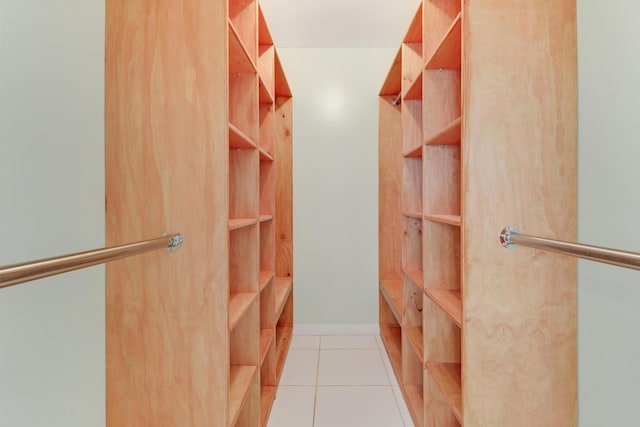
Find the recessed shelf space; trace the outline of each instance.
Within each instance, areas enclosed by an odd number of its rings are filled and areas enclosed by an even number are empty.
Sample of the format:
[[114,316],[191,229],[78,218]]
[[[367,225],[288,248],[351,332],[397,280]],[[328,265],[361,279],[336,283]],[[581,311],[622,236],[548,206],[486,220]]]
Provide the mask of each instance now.
[[257,297],[257,293],[245,293],[241,292],[239,293],[235,293],[230,295],[229,304],[229,329],[232,330],[235,328],[239,321],[245,313],[251,306]]
[[389,96],[396,97],[401,95],[402,67],[402,48],[400,48],[397,53],[395,57],[385,80],[381,88],[379,95],[382,96]]
[[461,17],[461,13],[459,13],[431,57],[427,59],[426,69],[461,69],[461,30],[462,24]]
[[424,204],[424,216],[434,220],[457,220],[460,215],[461,175],[460,145],[442,145],[434,146],[425,146],[424,157],[425,166],[423,179],[425,183]]
[[231,420],[240,425],[254,425],[259,416],[258,400],[259,396],[259,380],[256,374],[259,361],[259,332],[256,326],[259,321],[259,309],[257,299],[254,298],[236,324],[234,328],[230,330],[230,341],[229,345],[230,355],[230,371],[231,375],[230,382],[231,387],[230,404]]
[[423,94],[424,98],[422,115],[423,135],[424,141],[429,141],[449,126],[456,120],[461,118],[461,74],[460,70],[439,69],[435,70],[427,69],[422,72],[423,80]]
[[231,366],[230,373],[230,394],[229,398],[230,426],[235,426],[238,422],[243,408],[248,398],[257,388],[257,366]]
[[286,76],[284,73],[279,56],[276,49],[275,58],[275,90],[276,102],[278,97],[285,97],[290,98],[292,95]]
[[[424,61],[422,57],[422,43],[402,43],[402,79],[401,83],[402,89],[402,99],[403,103],[408,99],[419,100],[421,99],[415,95],[418,88],[413,88],[420,79],[422,70],[424,65]],[[407,96],[411,92],[413,96]]]
[[270,161],[263,161],[258,162],[260,167],[259,174],[260,187],[259,204],[259,212],[261,219],[268,216],[273,217],[275,210],[275,169],[274,162]]
[[258,152],[254,149],[232,149],[229,153],[229,225],[231,229],[242,227],[250,226],[249,221],[257,222],[258,218],[258,199],[257,195],[258,187]]
[[458,363],[430,363],[426,364],[427,371],[440,390],[447,402],[451,411],[459,423],[463,424],[462,412],[461,373],[461,365]]
[[255,74],[257,71],[255,61],[241,38],[236,28],[231,21],[228,25],[229,43],[228,47],[229,53],[229,73],[238,73]]
[[398,325],[400,325],[402,321],[402,279],[380,279],[380,290],[382,295],[386,301],[391,312],[394,316]]
[[402,106],[402,151],[404,156],[411,157],[415,157],[420,155],[420,151],[416,151],[422,147],[423,143],[422,132],[422,104],[421,100],[404,100]]
[[405,273],[410,271],[421,270],[423,269],[423,250],[422,219],[417,219],[409,217],[404,217],[403,220],[404,227],[403,234],[403,245],[402,249],[403,257],[403,270]]
[[425,288],[424,287],[423,269],[416,269],[414,270],[404,270],[404,274],[410,279],[413,284],[421,289]]
[[245,47],[250,59],[251,59],[255,65],[257,57],[258,27],[258,4],[256,0],[234,0],[228,2],[228,13],[230,25],[232,26],[237,34],[239,39]]
[[[404,341],[405,345],[409,345],[415,356],[421,361],[423,360],[423,337],[422,333],[423,313],[423,290],[419,287],[405,275],[403,286],[403,317],[402,326],[404,337]],[[402,350],[405,351],[406,347]]]
[[275,282],[275,308],[276,318],[279,318],[288,300],[291,293],[293,280],[290,278],[286,278],[276,277]]
[[235,149],[256,148],[257,146],[255,142],[250,139],[250,138],[234,125],[231,123],[228,124],[229,132],[229,149]]
[[426,294],[431,300],[445,312],[458,327],[461,327],[462,323],[462,307],[461,292],[458,290],[434,289],[426,289]]
[[435,289],[460,290],[460,228],[446,224],[427,221],[423,223],[424,229],[424,287],[425,291]]
[[[271,345],[274,343],[275,335],[275,327],[271,329],[260,329],[260,366],[264,366],[269,350],[273,347],[275,347]],[[265,382],[263,379],[262,383],[265,384]]]
[[234,230],[229,233],[230,237],[229,252],[233,255],[230,259],[229,266],[230,288],[230,295],[238,293],[258,293],[258,264],[257,241],[257,225],[253,225]]
[[260,135],[259,142],[261,150],[263,150],[265,154],[261,157],[268,159],[273,160],[274,151],[275,129],[275,105],[272,103],[260,103],[259,108],[259,129]]
[[438,49],[453,23],[461,12],[461,0],[423,0],[423,23],[424,29],[423,38],[424,58],[428,59],[432,57],[434,52]]
[[229,122],[242,132],[251,141],[258,141],[259,136],[258,121],[259,123],[258,102],[258,78],[256,72],[250,73],[231,72],[228,77],[229,85],[229,98],[228,102],[229,116]]
[[460,363],[461,359],[461,328],[457,326],[445,312],[431,298],[427,297],[423,299],[423,314],[424,358],[425,362],[437,362]]
[[275,244],[274,225],[273,221],[265,221],[259,223],[260,231],[260,271],[275,271]]
[[404,336],[403,341],[403,357],[402,368],[403,376],[401,384],[402,389],[409,411],[416,427],[420,427],[424,425],[424,410],[423,389],[424,367],[422,360],[416,352],[406,333],[406,327],[402,327]]
[[426,145],[441,145],[460,144],[461,138],[461,117],[457,117],[454,121],[450,123],[440,130],[432,134],[425,142]]
[[408,215],[417,215],[418,218],[422,218],[423,201],[422,197],[423,187],[423,170],[422,172],[423,160],[421,157],[412,157],[408,158],[404,157],[402,161],[403,168],[402,173],[402,212]]
[[261,103],[274,103],[274,98],[275,82],[274,78],[275,66],[275,47],[272,45],[260,45],[259,48],[258,71],[259,75],[259,99]]

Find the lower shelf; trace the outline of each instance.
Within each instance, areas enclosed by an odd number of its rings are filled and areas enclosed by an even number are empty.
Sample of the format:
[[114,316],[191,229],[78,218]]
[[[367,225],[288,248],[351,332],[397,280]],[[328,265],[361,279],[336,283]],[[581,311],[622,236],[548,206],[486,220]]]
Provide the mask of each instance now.
[[260,332],[260,365],[262,366],[270,346],[273,340],[275,333],[275,329],[261,329]]
[[402,335],[401,328],[396,326],[380,325],[380,329],[381,337],[397,380],[398,384],[402,384]]
[[236,424],[242,408],[249,394],[251,386],[256,376],[257,370],[257,366],[230,366],[230,387],[229,406],[231,426]]
[[451,318],[451,320],[459,327],[461,327],[462,321],[462,309],[461,294],[459,290],[429,289],[424,292]]
[[423,348],[424,342],[422,328],[421,326],[419,327],[404,327],[405,333],[410,343],[415,351],[417,356],[420,361],[424,360],[424,353]]
[[462,405],[461,382],[461,365],[458,363],[435,363],[427,362],[426,367],[431,376],[438,385],[450,407],[451,410],[460,424],[462,424]]
[[279,326],[276,331],[276,346],[277,352],[276,363],[277,383],[279,384],[284,364],[291,340],[292,332],[293,327],[289,326]]
[[283,278],[277,277],[275,280],[275,315],[276,319],[280,317],[288,297],[292,289],[293,284],[293,280],[290,278]]
[[415,385],[406,385],[402,387],[403,389],[403,394],[407,403],[408,408],[414,422],[415,426],[423,426],[424,422],[424,410],[423,387]]
[[380,279],[380,289],[390,308],[396,318],[398,324],[402,324],[402,279]]
[[261,413],[260,418],[261,422],[261,426],[266,426],[268,419],[275,397],[276,390],[276,386],[261,386],[261,399],[260,404],[261,408]]

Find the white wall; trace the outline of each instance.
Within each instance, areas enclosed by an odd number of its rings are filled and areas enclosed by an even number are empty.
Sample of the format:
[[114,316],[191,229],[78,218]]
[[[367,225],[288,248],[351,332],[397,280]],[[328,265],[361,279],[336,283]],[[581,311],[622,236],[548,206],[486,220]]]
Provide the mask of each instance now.
[[[376,328],[378,311],[377,246],[378,179],[377,174],[377,127],[378,93],[395,54],[395,49],[304,49],[291,48],[278,50],[294,96],[293,130],[294,140],[293,156],[294,208],[294,272],[295,298],[294,313],[297,332],[366,332]],[[314,329],[314,325],[321,325],[321,329]]]
[[[640,164],[639,116],[640,112],[640,28],[636,20],[640,13],[640,2],[629,0],[594,1],[578,0],[579,97],[579,239],[583,242],[640,252]],[[628,426],[639,424],[637,410],[640,379],[640,334],[640,272],[581,261],[579,267],[579,414],[581,427]]]
[[[0,0],[0,223],[2,231],[0,265],[4,265],[104,246],[104,157],[103,152],[104,2],[81,0]],[[104,286],[104,268],[93,268],[0,290],[0,425],[16,427],[65,426],[91,427],[105,425]]]

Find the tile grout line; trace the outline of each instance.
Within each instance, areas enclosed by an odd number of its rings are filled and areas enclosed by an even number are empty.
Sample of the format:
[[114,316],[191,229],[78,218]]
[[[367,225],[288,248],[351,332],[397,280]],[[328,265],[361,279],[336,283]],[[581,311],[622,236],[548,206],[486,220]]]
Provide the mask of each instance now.
[[314,391],[314,405],[313,410],[312,427],[314,427],[316,422],[317,399],[318,391],[319,370],[320,364],[320,360],[322,344],[322,336],[319,336],[318,345],[318,358],[316,370],[316,375]]

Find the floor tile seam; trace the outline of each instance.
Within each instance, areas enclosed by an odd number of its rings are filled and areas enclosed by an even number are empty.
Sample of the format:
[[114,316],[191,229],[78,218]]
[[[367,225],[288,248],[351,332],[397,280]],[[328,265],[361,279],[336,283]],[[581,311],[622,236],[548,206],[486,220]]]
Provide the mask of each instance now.
[[322,348],[321,344],[322,338],[320,337],[318,344],[317,355],[316,374],[314,392],[314,400],[312,418],[312,426],[310,427],[315,427],[316,419],[317,402],[318,394],[318,385],[320,366],[321,348]]
[[[402,407],[403,403],[406,407],[406,402],[404,402],[402,387],[400,385],[396,386],[391,386],[391,389],[396,406],[403,424],[406,427],[414,427],[412,419],[410,424],[408,426],[403,415],[403,409]],[[399,392],[399,396],[395,393],[394,387],[397,387]]]

